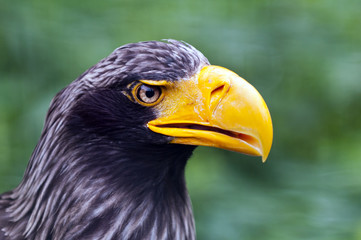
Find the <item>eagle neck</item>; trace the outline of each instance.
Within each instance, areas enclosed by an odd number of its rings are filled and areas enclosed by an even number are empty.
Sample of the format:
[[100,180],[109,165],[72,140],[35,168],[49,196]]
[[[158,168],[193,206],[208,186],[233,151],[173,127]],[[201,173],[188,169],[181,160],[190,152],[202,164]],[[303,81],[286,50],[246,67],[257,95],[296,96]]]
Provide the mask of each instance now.
[[[27,239],[154,239],[160,240],[177,239],[195,239],[195,230],[191,203],[186,187],[184,176],[185,165],[194,148],[189,146],[175,145],[140,145],[131,149],[122,148],[120,143],[110,143],[98,142],[90,144],[85,142],[79,145],[74,144],[73,140],[69,140],[66,145],[61,146],[55,145],[63,139],[56,139],[48,145],[42,143],[46,138],[39,142],[28,168],[36,169],[36,164],[43,165],[37,159],[41,158],[42,147],[50,149],[48,159],[44,169],[38,168],[39,174],[32,174],[31,178],[25,175],[24,180],[11,196],[13,204],[8,208],[13,224],[6,229],[9,239],[17,239],[25,237]],[[74,154],[77,152],[86,154]]]

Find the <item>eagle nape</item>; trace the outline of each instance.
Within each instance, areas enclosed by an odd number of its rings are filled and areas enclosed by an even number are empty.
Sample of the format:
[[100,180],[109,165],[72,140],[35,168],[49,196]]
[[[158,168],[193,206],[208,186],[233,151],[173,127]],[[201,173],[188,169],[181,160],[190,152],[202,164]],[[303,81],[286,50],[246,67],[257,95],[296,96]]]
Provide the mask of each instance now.
[[270,151],[273,135],[271,116],[264,100],[254,87],[230,70],[209,64],[208,60],[197,50],[189,44],[173,40],[132,43],[122,46],[88,70],[57,94],[50,105],[41,137],[32,155],[19,187],[0,195],[0,240],[34,239],[38,240],[61,239],[120,239],[195,240],[195,228],[191,205],[184,179],[185,166],[196,145],[217,147],[250,155],[261,156],[264,162]]

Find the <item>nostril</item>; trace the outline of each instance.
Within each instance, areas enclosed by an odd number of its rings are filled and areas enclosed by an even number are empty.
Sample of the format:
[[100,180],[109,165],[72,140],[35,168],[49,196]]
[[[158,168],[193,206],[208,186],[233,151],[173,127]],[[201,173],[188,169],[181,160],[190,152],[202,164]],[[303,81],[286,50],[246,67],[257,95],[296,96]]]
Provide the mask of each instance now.
[[219,102],[220,102],[224,95],[226,90],[225,88],[226,86],[225,84],[221,84],[223,85],[217,87],[213,90],[211,91],[210,98],[210,103],[211,111],[213,112],[216,108]]
[[211,102],[217,99],[219,100],[220,96],[221,97],[225,86],[223,85],[220,86],[214,89],[211,93]]
[[225,86],[223,85],[220,86],[214,89],[211,93],[211,98],[216,97],[221,95]]

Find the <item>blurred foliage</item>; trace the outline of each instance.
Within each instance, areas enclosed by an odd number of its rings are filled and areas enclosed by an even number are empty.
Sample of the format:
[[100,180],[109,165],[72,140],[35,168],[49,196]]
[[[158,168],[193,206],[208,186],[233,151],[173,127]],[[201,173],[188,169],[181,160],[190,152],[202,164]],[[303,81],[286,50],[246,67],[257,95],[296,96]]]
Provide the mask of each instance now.
[[361,0],[306,0],[300,1],[275,0],[241,1],[237,0],[215,1],[197,0],[155,1],[125,0],[88,1],[2,0],[0,6],[0,191],[6,191],[16,186],[20,181],[28,159],[39,137],[46,112],[52,97],[63,87],[118,46],[131,42],[172,38],[187,41],[204,53],[212,64],[224,66],[238,73],[254,85],[261,93],[269,106],[273,119],[275,136],[273,148],[268,161],[263,165],[259,159],[211,148],[198,148],[187,166],[187,181],[194,208],[199,239],[273,239],[361,240],[361,13]]

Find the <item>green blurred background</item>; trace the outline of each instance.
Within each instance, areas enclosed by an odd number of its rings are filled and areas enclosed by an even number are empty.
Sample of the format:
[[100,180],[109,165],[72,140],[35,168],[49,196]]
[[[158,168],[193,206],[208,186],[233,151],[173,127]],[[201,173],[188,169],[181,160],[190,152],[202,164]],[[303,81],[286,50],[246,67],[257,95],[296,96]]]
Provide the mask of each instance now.
[[187,41],[204,53],[211,63],[229,68],[245,78],[259,90],[268,104],[274,123],[274,144],[267,162],[263,165],[260,158],[249,157],[221,150],[201,147],[196,150],[187,167],[187,181],[195,212],[198,239],[217,240],[262,239],[283,240],[303,239],[328,240],[361,240],[361,4],[359,0],[302,0],[212,1],[178,0],[136,1],[126,0],[94,1],[50,1],[40,0],[18,1],[3,0],[0,4],[0,192],[12,189],[19,183],[31,153],[40,135],[46,111],[53,96],[88,68],[119,46],[131,42],[172,38]]

